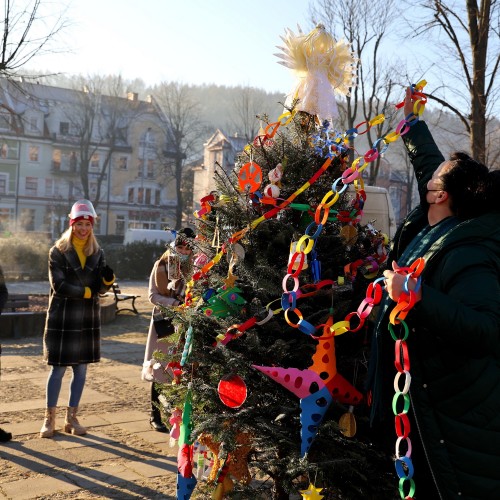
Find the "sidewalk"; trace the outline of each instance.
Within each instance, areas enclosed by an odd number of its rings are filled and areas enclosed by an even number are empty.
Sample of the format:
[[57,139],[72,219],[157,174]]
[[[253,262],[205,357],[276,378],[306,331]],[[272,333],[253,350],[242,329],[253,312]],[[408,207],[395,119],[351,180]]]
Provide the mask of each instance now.
[[[39,431],[43,421],[45,403],[45,385],[49,369],[42,359],[42,338],[34,337],[2,340],[0,392],[0,426],[14,435],[12,441],[0,444],[0,499],[24,500],[33,499],[176,499],[176,449],[168,446],[168,434],[154,432],[149,425],[149,384],[141,381],[140,376],[151,309],[147,296],[147,282],[130,282],[122,281],[121,285],[124,292],[142,295],[136,302],[140,315],[125,311],[119,314],[114,321],[102,327],[102,362],[89,365],[86,385],[80,406],[79,421],[89,429],[86,436],[73,436],[63,432],[64,409],[68,399],[68,384],[71,374],[69,369],[64,378],[57,417],[57,435],[52,439],[40,439]],[[7,283],[10,293],[48,293],[48,283]]]

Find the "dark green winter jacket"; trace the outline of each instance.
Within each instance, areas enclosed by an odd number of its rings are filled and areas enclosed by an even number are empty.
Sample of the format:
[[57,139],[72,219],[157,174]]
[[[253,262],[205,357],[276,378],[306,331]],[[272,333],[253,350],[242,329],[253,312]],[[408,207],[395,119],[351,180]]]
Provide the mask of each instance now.
[[[406,317],[410,332],[407,342],[410,356],[412,425],[410,436],[419,434],[437,488],[442,499],[483,500],[500,499],[500,213],[491,213],[458,224],[440,237],[423,256],[426,263],[422,278],[422,299]],[[414,236],[427,226],[425,194],[426,184],[433,172],[443,160],[425,123],[419,121],[404,138],[418,181],[422,204],[408,216],[396,235],[391,258],[397,261]],[[373,388],[374,410],[380,416],[392,416],[392,410],[387,404],[388,391],[394,393],[394,342],[388,334],[386,314],[376,327],[377,375]],[[387,365],[392,363],[392,376],[388,376]],[[418,496],[418,481],[416,481],[416,498],[423,498]]]

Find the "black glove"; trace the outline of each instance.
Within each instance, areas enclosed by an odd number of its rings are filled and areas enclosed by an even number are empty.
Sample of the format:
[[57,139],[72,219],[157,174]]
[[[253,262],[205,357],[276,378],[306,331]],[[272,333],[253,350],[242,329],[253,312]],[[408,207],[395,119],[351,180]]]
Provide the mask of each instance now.
[[112,269],[107,265],[106,265],[102,268],[101,273],[101,275],[104,281],[108,282],[108,283],[114,280],[114,273]]

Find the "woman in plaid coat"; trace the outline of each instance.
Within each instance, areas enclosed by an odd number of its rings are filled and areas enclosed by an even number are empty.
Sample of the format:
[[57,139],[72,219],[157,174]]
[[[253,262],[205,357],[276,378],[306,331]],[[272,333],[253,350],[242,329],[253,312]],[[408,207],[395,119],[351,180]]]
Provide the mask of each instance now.
[[49,271],[50,295],[43,340],[44,359],[51,368],[47,383],[47,405],[45,419],[39,437],[48,438],[54,436],[56,408],[64,374],[68,366],[72,367],[73,374],[70,385],[70,393],[64,428],[65,432],[80,435],[87,433],[85,427],[79,424],[76,415],[84,386],[88,363],[100,362],[100,311],[99,294],[108,291],[114,281],[114,273],[105,263],[104,254],[93,233],[93,225],[96,215],[92,203],[87,200],[79,200],[72,207],[69,227],[49,251]]

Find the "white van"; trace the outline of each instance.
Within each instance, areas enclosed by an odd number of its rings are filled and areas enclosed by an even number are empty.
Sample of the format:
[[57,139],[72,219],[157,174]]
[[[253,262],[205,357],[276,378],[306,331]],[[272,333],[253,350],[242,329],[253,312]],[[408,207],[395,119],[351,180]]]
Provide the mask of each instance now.
[[[363,214],[360,223],[364,225],[371,223],[376,229],[389,236],[390,240],[394,237],[396,230],[396,226],[394,213],[388,190],[382,187],[370,186],[365,185],[364,189],[366,194],[366,201],[364,205]],[[348,191],[353,195],[355,191],[354,188],[351,184]]]
[[174,240],[174,237],[171,231],[165,230],[141,229],[127,229],[125,233],[123,244],[126,245],[135,242],[148,242],[162,244],[167,244]]

